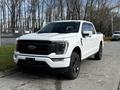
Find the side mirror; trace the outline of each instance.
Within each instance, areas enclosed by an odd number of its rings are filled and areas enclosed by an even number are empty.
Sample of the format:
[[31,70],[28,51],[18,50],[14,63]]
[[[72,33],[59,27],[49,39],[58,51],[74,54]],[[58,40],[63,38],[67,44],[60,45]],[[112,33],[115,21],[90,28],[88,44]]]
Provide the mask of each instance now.
[[83,31],[83,37],[91,37],[92,35],[92,31]]

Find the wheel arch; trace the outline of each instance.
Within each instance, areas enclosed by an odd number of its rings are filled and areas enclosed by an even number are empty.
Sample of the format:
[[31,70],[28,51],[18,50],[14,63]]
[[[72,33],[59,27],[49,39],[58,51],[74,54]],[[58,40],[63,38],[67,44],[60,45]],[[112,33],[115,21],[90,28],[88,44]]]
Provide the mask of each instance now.
[[72,52],[75,52],[79,54],[81,60],[81,50],[79,46],[76,46],[73,50]]
[[102,45],[103,47],[103,41],[100,41],[99,47],[100,46]]

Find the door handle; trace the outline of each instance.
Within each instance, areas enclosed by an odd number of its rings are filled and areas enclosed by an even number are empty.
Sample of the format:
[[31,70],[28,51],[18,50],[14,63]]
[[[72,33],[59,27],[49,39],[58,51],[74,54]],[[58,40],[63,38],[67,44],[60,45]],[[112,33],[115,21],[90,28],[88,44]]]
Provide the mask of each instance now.
[[83,39],[81,37],[80,42],[81,40],[81,44],[83,47]]

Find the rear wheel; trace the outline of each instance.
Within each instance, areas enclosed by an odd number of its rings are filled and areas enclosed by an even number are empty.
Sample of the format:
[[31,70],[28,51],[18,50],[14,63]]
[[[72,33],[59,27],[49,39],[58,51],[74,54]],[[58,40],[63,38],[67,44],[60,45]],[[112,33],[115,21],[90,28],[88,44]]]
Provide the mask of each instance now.
[[80,60],[81,62],[79,54],[75,52],[73,52],[71,56],[71,60],[70,65],[67,72],[65,74],[68,79],[73,79],[77,78],[80,70]]
[[97,60],[101,60],[102,58],[102,50],[103,52],[102,48],[102,44],[100,44],[99,50],[95,55],[95,59]]

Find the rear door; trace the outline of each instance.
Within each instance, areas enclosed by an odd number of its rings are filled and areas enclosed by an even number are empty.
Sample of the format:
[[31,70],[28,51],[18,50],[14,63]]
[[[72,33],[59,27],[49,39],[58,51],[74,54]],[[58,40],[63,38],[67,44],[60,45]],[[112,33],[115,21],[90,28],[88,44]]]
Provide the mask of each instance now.
[[93,24],[90,23],[89,26],[89,30],[92,31],[91,41],[92,39],[91,44],[91,52],[95,53],[98,47],[99,43],[99,38],[97,34]]

